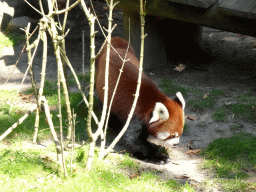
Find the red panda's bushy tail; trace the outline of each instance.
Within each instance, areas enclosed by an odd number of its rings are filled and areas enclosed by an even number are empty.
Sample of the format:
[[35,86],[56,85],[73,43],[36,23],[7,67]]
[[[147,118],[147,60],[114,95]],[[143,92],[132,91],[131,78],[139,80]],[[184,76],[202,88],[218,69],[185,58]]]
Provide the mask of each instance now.
[[[112,47],[114,47],[116,49],[124,49],[126,50],[128,46],[130,47],[129,48],[128,52],[129,52],[135,55],[134,49],[133,48],[131,44],[129,45],[129,44],[129,42],[124,39],[121,38],[116,36],[117,37],[112,37],[111,39],[111,43]],[[103,48],[100,53],[96,59],[97,60],[107,52],[107,44],[106,42]],[[96,60],[96,64],[97,66],[97,62]]]

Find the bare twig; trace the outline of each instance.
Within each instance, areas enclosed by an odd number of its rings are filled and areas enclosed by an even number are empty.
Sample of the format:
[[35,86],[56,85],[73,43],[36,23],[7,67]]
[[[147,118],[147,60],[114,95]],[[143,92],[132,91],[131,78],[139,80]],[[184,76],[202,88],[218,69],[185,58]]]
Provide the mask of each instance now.
[[6,136],[12,132],[12,130],[13,130],[25,120],[37,107],[37,106],[35,103],[28,112],[15,123],[3,133],[0,137],[0,141],[2,141]]
[[[130,36],[129,37],[129,43],[127,47],[124,59],[122,59],[123,61],[119,74],[114,90],[112,96],[109,106],[108,113],[106,119],[106,121],[104,131],[104,137],[102,139],[101,145],[101,149],[99,154],[99,158],[102,159],[104,158],[105,154],[105,149],[106,137],[106,133],[109,119],[110,115],[111,109],[113,102],[116,91],[119,84],[120,79],[122,74],[124,65],[126,61],[127,54],[129,49],[130,43]],[[126,131],[127,127],[126,128],[123,132],[124,133]],[[119,55],[118,53],[119,57],[122,57]],[[122,135],[121,135],[119,139],[120,139]],[[129,33],[130,34],[130,30]]]
[[[88,102],[84,93],[81,87],[81,85],[75,72],[75,71],[66,55],[65,56],[62,50],[61,51],[62,55],[67,63],[67,64],[69,67],[74,77],[77,84],[77,86],[83,98],[83,100],[85,103],[88,108],[89,106],[89,102]],[[94,119],[96,124],[100,123],[99,122],[97,117],[93,111],[92,112],[92,116]]]
[[82,72],[83,76],[82,83],[82,90],[84,90],[85,82],[85,65],[84,56],[85,52],[84,45],[85,47],[84,34],[84,29],[82,32]]
[[143,0],[140,0],[140,7],[141,25],[141,44],[140,57],[140,61],[139,74],[138,78],[136,91],[134,101],[132,105],[132,107],[127,119],[126,123],[121,131],[111,144],[107,149],[105,152],[104,157],[106,157],[112,150],[115,145],[120,139],[128,127],[129,124],[133,115],[137,102],[139,95],[140,88],[142,75],[143,67],[144,49],[144,40],[145,36],[144,33],[145,19],[143,5]]
[[64,172],[64,176],[67,177],[67,173],[65,164],[64,153],[63,136],[63,131],[62,120],[61,103],[61,89],[60,85],[61,81],[61,73],[63,73],[63,72],[60,66],[58,64],[58,100],[59,114],[58,114],[60,126],[60,131],[61,147],[61,159],[58,160],[61,162],[62,162]]
[[43,21],[40,21],[40,28],[41,38],[43,42],[43,52],[42,63],[41,76],[40,89],[39,87],[38,100],[37,98],[38,103],[38,107],[36,113],[34,134],[33,139],[33,143],[36,143],[37,136],[39,124],[39,115],[41,103],[39,98],[41,98],[43,94],[44,85],[45,79],[45,75],[47,59],[47,36],[45,30]]
[[26,47],[25,43],[22,49],[19,57],[15,64],[15,66],[12,71],[8,78],[4,84],[4,87],[8,82],[9,80],[12,76],[15,69],[16,66],[17,68],[17,65],[21,57],[21,56],[23,53]]
[[51,116],[50,111],[46,98],[43,95],[40,99],[41,103],[42,102],[44,106],[45,113],[47,120],[48,123],[53,137],[55,145],[56,145],[57,149],[59,148],[60,151],[60,146],[58,138],[56,133],[54,127]]
[[81,2],[81,0],[78,0],[70,6],[68,8],[68,6],[64,9],[60,11],[59,10],[55,11],[55,14],[61,14],[65,13],[69,11]]
[[31,9],[32,8],[37,12],[42,15],[42,13],[32,5],[26,0],[24,0],[30,7],[31,5]]
[[[40,36],[40,32],[36,41],[35,39],[36,45],[36,47],[31,58],[31,59],[28,60],[28,66],[24,75],[21,83],[19,89],[18,87],[17,94],[15,99],[16,101],[17,96],[20,91],[21,87],[23,84],[28,72],[32,65],[33,60],[38,47]],[[15,104],[16,103],[14,100],[14,102],[10,108],[9,113],[11,112],[12,108]],[[28,48],[27,48],[28,50],[30,49]]]
[[102,127],[97,130],[93,135],[91,127],[91,119],[93,107],[93,103],[94,97],[93,99],[94,91],[94,86],[95,66],[95,33],[94,29],[95,21],[96,17],[91,13],[90,12],[83,0],[81,2],[81,4],[83,9],[89,22],[90,27],[91,51],[91,62],[90,79],[89,98],[88,114],[87,121],[87,132],[90,139],[90,147],[88,155],[87,163],[86,167],[89,171],[91,168],[92,163],[94,156],[94,151],[95,143],[99,135],[102,131]]

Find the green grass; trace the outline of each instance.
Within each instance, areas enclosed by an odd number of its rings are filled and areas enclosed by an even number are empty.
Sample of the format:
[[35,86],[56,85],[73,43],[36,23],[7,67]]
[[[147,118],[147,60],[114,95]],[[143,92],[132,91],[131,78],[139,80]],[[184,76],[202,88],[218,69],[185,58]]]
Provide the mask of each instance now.
[[[188,184],[182,185],[173,180],[164,180],[157,176],[156,172],[146,170],[138,172],[138,167],[128,155],[122,158],[111,154],[104,162],[96,159],[90,172],[84,169],[87,157],[88,150],[88,146],[76,149],[76,155],[77,157],[73,165],[75,167],[70,175],[67,179],[63,178],[60,166],[53,161],[55,151],[53,149],[27,149],[23,147],[21,143],[19,147],[17,147],[17,142],[15,146],[12,145],[8,146],[2,144],[0,151],[0,178],[1,180],[0,191],[83,191],[155,191],[159,192],[164,191],[184,191],[185,188],[188,191],[194,191],[192,187]],[[69,164],[69,158],[67,158],[65,163]],[[137,173],[134,177],[130,173]],[[71,173],[69,167],[67,172]]]
[[232,192],[242,192],[255,191],[256,184],[250,184],[242,180],[238,179],[217,179],[216,181],[218,182],[221,187],[222,187],[223,191]]
[[218,122],[224,121],[222,122],[227,122],[227,118],[226,115],[227,109],[226,111],[225,107],[221,106],[223,107],[219,107],[214,113],[212,117],[213,119],[214,120]]
[[247,172],[256,172],[256,137],[248,133],[240,132],[229,138],[222,138],[214,140],[202,153],[204,155],[205,159],[203,167],[211,170],[216,172],[216,176],[219,180],[217,182],[222,184],[222,188],[226,191],[248,191],[251,184],[244,182],[243,179],[245,179],[249,176]]
[[209,168],[213,168],[216,172],[218,177],[231,179],[235,179],[237,178],[242,179],[247,177],[248,175],[245,171],[256,171],[256,137],[250,134],[241,132],[229,138],[222,138],[214,140],[207,148],[203,153],[206,159],[205,166]]
[[[17,140],[24,138],[31,139],[34,131],[35,116],[34,112],[21,124],[17,126],[17,128],[12,131],[7,137],[7,138],[11,138],[14,140],[10,142],[15,142],[14,138],[15,139],[19,139]],[[9,115],[9,112],[10,106],[5,106],[1,108],[0,109],[0,123],[1,125],[0,130],[0,134],[4,134],[3,133],[23,116],[25,111],[21,110],[16,110],[14,109]],[[49,125],[46,122],[46,118],[42,115],[41,114],[40,121],[40,131],[38,137],[39,140],[47,135],[50,135]],[[52,112],[53,122],[55,126],[59,126],[59,121],[57,117],[57,113],[56,112]]]
[[219,89],[211,89],[213,90],[209,91],[209,95],[205,98],[203,98],[204,96],[204,94],[200,94],[199,98],[197,95],[197,99],[192,99],[188,101],[188,105],[192,107],[193,108],[201,110],[212,108],[213,108],[221,95],[223,95],[223,90]]
[[[77,74],[78,79],[80,82],[81,83],[84,81],[88,83],[90,82],[90,73],[89,73],[85,74],[84,78],[83,75],[84,74]],[[74,77],[72,76],[74,75],[69,75],[68,80],[69,85],[76,85],[76,81]]]
[[[62,176],[61,168],[45,154],[56,152],[53,145],[44,150],[39,150],[27,149],[16,143],[22,143],[23,140],[31,141],[33,132],[34,120],[35,116],[33,113],[23,124],[18,126],[9,137],[5,140],[10,146],[0,144],[0,182],[2,182],[0,186],[0,191],[19,191],[23,190],[42,191],[146,191],[185,191],[195,191],[189,184],[182,185],[173,180],[168,181],[161,179],[157,176],[157,172],[149,170],[145,171],[127,155],[121,158],[114,158],[110,155],[105,162],[96,160],[91,173],[84,170],[85,164],[87,157],[87,149],[82,148],[76,150],[75,170],[70,178],[64,179]],[[203,153],[205,160],[204,167],[215,171],[217,175],[217,181],[225,191],[249,191],[250,185],[242,180],[248,177],[247,171],[256,172],[256,138],[249,134],[240,133],[230,138],[226,138],[218,139],[211,143]],[[200,109],[205,109],[214,107],[220,96],[223,95],[223,91],[218,89],[210,90],[208,98],[202,99],[204,94],[203,90],[183,88],[171,80],[169,86],[165,79],[163,84],[165,91],[174,93],[180,90],[183,95],[192,95],[192,103],[188,102],[190,106]],[[216,121],[227,121],[227,115],[233,113],[234,117],[251,119],[255,117],[254,103],[256,98],[250,94],[238,97],[243,103],[231,105],[224,105],[217,110],[212,117]],[[9,104],[14,98],[15,92],[9,91],[1,91],[0,98],[0,123],[2,123],[0,130],[0,135],[22,116],[24,111],[18,108],[14,108],[13,112],[9,114]],[[71,106],[79,116],[77,117],[76,134],[76,138],[80,141],[85,139],[85,130],[87,111],[85,106],[76,106],[83,99],[79,93],[70,93],[70,98]],[[57,85],[56,81],[51,82],[47,81],[44,93],[50,105],[53,106],[58,106],[57,93]],[[49,127],[45,122],[43,114],[40,121],[39,140],[51,137]],[[55,126],[59,126],[59,121],[57,117],[57,112],[52,111]],[[235,132],[241,127],[233,126],[229,128]],[[63,124],[66,125],[65,120],[66,115],[63,113]],[[188,129],[188,125],[185,125],[184,132]],[[64,102],[62,99],[62,104],[64,107]]]
[[[88,152],[88,144],[85,147],[76,149],[75,169],[71,172],[68,166],[69,177],[67,179],[63,178],[62,168],[55,162],[56,155],[55,148],[53,144],[44,149],[35,149],[27,147],[25,143],[31,143],[33,134],[35,114],[33,113],[6,138],[0,144],[0,191],[184,191],[185,188],[188,191],[194,191],[192,187],[188,184],[182,185],[173,180],[164,180],[157,176],[157,172],[150,170],[144,170],[135,163],[133,159],[126,155],[122,158],[118,158],[111,155],[103,162],[96,159],[91,172],[84,170]],[[0,122],[3,126],[0,129],[0,135],[10,126],[18,120],[27,111],[17,106],[9,115],[10,103],[15,99],[15,91],[0,91]],[[56,96],[56,82],[46,82],[45,95],[50,105],[53,106],[57,105]],[[51,138],[49,127],[45,121],[43,113],[40,120],[39,135],[39,141],[46,139]],[[79,140],[85,139],[85,122],[84,117],[78,116],[76,128],[76,139]],[[80,110],[83,115],[86,115],[85,108],[77,107],[77,103],[82,100],[80,94],[74,93],[70,93],[71,108],[75,108],[76,112]],[[59,121],[56,111],[51,111],[55,126],[59,126]],[[70,164],[70,159],[66,158],[66,165]],[[63,124],[65,128],[65,118],[63,118]],[[98,156],[97,148],[95,155]],[[135,174],[134,178],[131,173]],[[63,117],[67,116],[63,113]],[[55,130],[58,132],[58,128]]]
[[[26,109],[18,107],[20,102],[22,102],[22,98],[18,97],[16,103],[15,108],[14,106],[10,114],[9,111],[12,104],[15,99],[16,91],[12,90],[0,90],[0,122],[2,126],[0,128],[0,134],[2,134],[29,110],[29,108]],[[35,113],[32,113],[28,118],[8,135],[8,138],[14,138],[18,139],[23,138],[31,139],[34,131]],[[58,100],[57,91],[53,89],[50,85],[55,83],[50,82],[46,82],[45,91],[45,95],[47,99],[48,103],[54,110],[51,111],[52,118],[54,126],[55,126],[58,132],[59,129],[59,118],[57,117],[58,113],[57,108],[58,104]],[[50,136],[51,134],[48,123],[47,125],[45,114],[41,113],[40,116],[40,121],[38,139],[43,139],[46,135]],[[71,108],[75,108],[75,113],[80,111],[81,115],[87,109],[78,107],[77,105],[82,99],[81,95],[77,93],[70,94]],[[83,127],[82,129],[78,129],[76,134],[80,139],[84,139],[85,120],[83,116],[77,116],[77,126]],[[67,116],[65,110],[64,100],[62,97],[62,104],[63,118],[64,134],[67,130],[67,125],[66,121]]]
[[17,45],[18,43],[25,40],[25,39],[24,35],[10,34],[6,35],[2,33],[0,33],[0,53],[4,47],[9,47]]
[[254,108],[254,106],[256,107],[256,101],[255,103],[249,102],[251,103],[241,103],[230,105],[224,105],[220,107],[215,111],[213,115],[213,119],[217,121],[227,121],[227,116],[232,114],[233,118],[237,119],[241,118],[247,120],[255,120],[256,116],[256,108]]
[[230,128],[231,132],[235,132],[240,131],[244,128],[243,127],[242,125],[232,125]]
[[178,83],[175,81],[171,79],[166,78],[161,80],[159,85],[162,89],[165,94],[174,94],[179,91],[186,97],[190,95],[193,97],[189,99],[191,100],[186,101],[187,105],[188,106],[193,107],[191,108],[202,110],[212,108],[214,107],[220,96],[222,96],[224,92],[220,89],[212,89],[207,97],[203,99],[203,98],[206,93],[200,89],[192,88],[187,88],[182,86]]
[[174,95],[177,92],[181,92],[183,96],[187,96],[189,91],[190,90],[180,85],[175,81],[171,79],[167,78],[165,78],[160,81],[159,85],[162,89],[165,94],[170,94]]

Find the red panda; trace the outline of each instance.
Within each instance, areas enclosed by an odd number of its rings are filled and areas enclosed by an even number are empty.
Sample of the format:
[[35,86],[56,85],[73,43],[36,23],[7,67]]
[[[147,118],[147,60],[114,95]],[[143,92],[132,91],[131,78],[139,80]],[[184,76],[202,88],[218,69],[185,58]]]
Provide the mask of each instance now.
[[[122,141],[128,149],[135,157],[152,161],[167,161],[168,157],[162,154],[160,154],[148,140],[148,137],[154,137],[161,140],[164,145],[171,145],[179,143],[179,138],[182,133],[184,124],[184,114],[185,102],[181,92],[176,93],[176,97],[172,99],[163,94],[156,86],[154,82],[143,73],[142,76],[140,92],[136,107],[132,119],[128,128],[123,136]],[[121,77],[114,99],[111,110],[111,114],[115,116],[121,123],[121,127],[126,121],[133,102],[136,89],[139,70],[139,62],[135,55],[134,51],[131,45],[130,45]],[[118,37],[112,37],[111,43],[117,52],[118,54],[111,48],[110,51],[109,76],[109,81],[108,102],[112,96],[115,85],[123,62],[118,55],[124,58],[127,49],[128,43],[127,41]],[[102,51],[96,59],[96,88],[97,94],[102,103],[104,98],[105,70],[106,56],[106,44]]]

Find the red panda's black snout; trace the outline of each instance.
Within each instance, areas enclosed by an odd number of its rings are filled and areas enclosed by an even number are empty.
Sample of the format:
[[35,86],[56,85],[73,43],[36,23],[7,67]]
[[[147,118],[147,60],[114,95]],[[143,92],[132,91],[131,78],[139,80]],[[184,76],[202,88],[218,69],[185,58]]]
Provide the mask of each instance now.
[[[149,79],[143,72],[142,76],[141,85],[138,101],[134,112],[133,117],[127,130],[123,136],[122,141],[133,155],[141,159],[147,159],[166,162],[167,157],[159,153],[148,140],[149,137],[153,137],[161,140],[164,145],[171,145],[179,143],[179,138],[182,133],[184,124],[184,114],[185,102],[181,92],[176,93],[176,97],[172,99],[168,97],[159,90],[151,79]],[[139,62],[134,53],[132,46],[130,44],[123,71],[114,99],[111,110],[111,115],[117,117],[123,126],[126,121],[133,102],[136,89],[139,70]],[[123,62],[120,57],[124,58],[128,45],[127,41],[118,37],[113,37],[111,43],[116,51],[111,48],[110,52],[109,75],[109,83],[108,102],[112,96],[115,85]],[[99,98],[103,103],[104,94],[106,54],[106,45],[96,60],[96,90]]]

